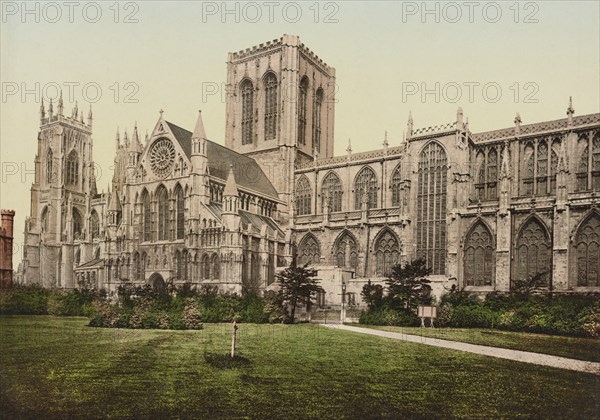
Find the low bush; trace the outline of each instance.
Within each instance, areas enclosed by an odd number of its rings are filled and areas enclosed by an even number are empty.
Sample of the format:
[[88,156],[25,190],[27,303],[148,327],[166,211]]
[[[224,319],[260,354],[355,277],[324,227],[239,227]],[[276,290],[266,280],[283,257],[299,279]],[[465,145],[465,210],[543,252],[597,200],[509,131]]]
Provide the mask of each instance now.
[[51,292],[48,290],[36,285],[30,286],[16,286],[12,288],[0,289],[0,314],[7,315],[39,315],[48,314],[48,299]]
[[389,308],[381,308],[362,312],[359,317],[359,323],[363,324],[376,325],[401,326],[416,326],[420,325],[420,319],[414,314]]

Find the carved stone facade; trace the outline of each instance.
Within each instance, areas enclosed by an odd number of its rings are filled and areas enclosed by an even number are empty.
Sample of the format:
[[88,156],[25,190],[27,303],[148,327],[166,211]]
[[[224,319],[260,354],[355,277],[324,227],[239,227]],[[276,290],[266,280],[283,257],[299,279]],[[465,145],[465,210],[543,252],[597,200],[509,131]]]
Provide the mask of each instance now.
[[343,282],[349,303],[360,303],[360,290],[367,281],[382,282],[393,265],[424,257],[433,272],[434,294],[439,295],[453,284],[476,293],[510,290],[514,280],[544,272],[547,287],[560,292],[600,291],[600,113],[575,117],[570,103],[565,119],[525,125],[518,114],[512,127],[483,133],[471,133],[460,107],[453,122],[417,130],[410,114],[404,140],[391,146],[386,135],[381,149],[355,154],[349,144],[345,155],[333,156],[335,70],[314,55],[294,36],[285,35],[278,40],[228,55],[225,148],[207,139],[200,115],[192,133],[160,117],[142,146],[136,128],[130,138],[117,136],[114,174],[110,192],[97,193],[93,169],[91,110],[86,124],[76,108],[70,117],[64,117],[62,100],[57,115],[42,106],[35,181],[31,194],[31,215],[26,224],[26,248],[20,276],[27,282],[53,287],[103,287],[113,290],[124,284],[150,284],[161,287],[165,282],[218,285],[223,291],[263,290],[273,287],[276,272],[293,258],[316,267],[327,292],[319,297],[319,306],[334,306],[341,303]]

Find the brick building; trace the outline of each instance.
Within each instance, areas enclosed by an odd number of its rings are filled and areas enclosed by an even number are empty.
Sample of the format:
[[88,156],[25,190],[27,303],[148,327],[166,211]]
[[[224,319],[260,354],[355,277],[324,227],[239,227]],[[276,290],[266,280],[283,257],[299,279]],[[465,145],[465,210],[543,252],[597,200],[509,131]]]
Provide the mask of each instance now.
[[0,287],[10,287],[13,283],[13,224],[15,211],[11,210],[1,210],[0,213],[1,220],[0,229]]

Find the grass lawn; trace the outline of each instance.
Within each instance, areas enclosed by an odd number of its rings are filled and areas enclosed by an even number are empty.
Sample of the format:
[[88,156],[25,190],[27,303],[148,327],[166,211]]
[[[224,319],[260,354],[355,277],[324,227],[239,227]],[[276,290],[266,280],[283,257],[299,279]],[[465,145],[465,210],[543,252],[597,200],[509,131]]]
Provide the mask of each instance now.
[[348,324],[354,326],[401,333],[482,345],[547,354],[588,361],[600,362],[600,339],[559,336],[485,329],[433,328],[378,326],[370,326],[359,324]]
[[230,325],[206,325],[203,331],[124,330],[89,328],[85,318],[23,317],[0,317],[0,408],[3,418],[95,418],[99,417],[188,418],[411,418],[470,417],[587,418],[600,418],[600,376],[542,367],[416,344],[308,325],[262,325],[240,324],[238,353],[243,357],[232,366],[224,366],[222,357],[229,349]]

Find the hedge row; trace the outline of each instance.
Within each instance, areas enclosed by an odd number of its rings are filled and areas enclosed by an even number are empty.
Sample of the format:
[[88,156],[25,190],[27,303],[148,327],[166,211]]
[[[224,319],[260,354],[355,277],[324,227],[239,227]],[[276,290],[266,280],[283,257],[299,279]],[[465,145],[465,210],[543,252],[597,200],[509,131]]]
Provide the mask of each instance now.
[[[522,331],[553,334],[600,337],[600,294],[578,295],[522,295],[491,293],[483,300],[465,293],[452,293],[442,297],[437,313],[436,326],[460,328],[492,328],[515,331]],[[420,325],[412,314],[408,315],[404,312],[383,307],[361,313],[360,322],[365,324],[411,326]]]
[[91,316],[93,313],[93,301],[104,299],[106,295],[102,292],[85,290],[51,290],[43,288],[39,286],[34,285],[32,286],[18,286],[6,289],[0,289],[0,314],[5,315],[48,315],[69,316]]
[[128,296],[121,299],[119,306],[103,301],[95,302],[94,315],[90,322],[90,326],[114,328],[134,328],[185,329],[202,329],[204,323],[232,322],[234,319],[239,322],[257,323],[282,322],[284,314],[279,305],[273,303],[274,298],[268,296],[264,299],[254,295],[242,297],[234,295],[201,295],[193,293],[171,295],[157,295],[147,294]]
[[262,297],[251,295],[243,297],[235,295],[219,295],[212,288],[194,291],[188,286],[173,289],[168,293],[155,291],[150,286],[130,290],[120,289],[118,295],[118,301],[109,302],[105,292],[84,290],[51,290],[35,286],[18,286],[8,289],[0,289],[0,314],[9,315],[36,315],[85,316],[91,318],[90,325],[98,327],[127,328],[198,329],[202,328],[202,323],[230,322],[235,318],[238,322],[259,323],[281,323],[287,316],[280,294],[269,293]]

